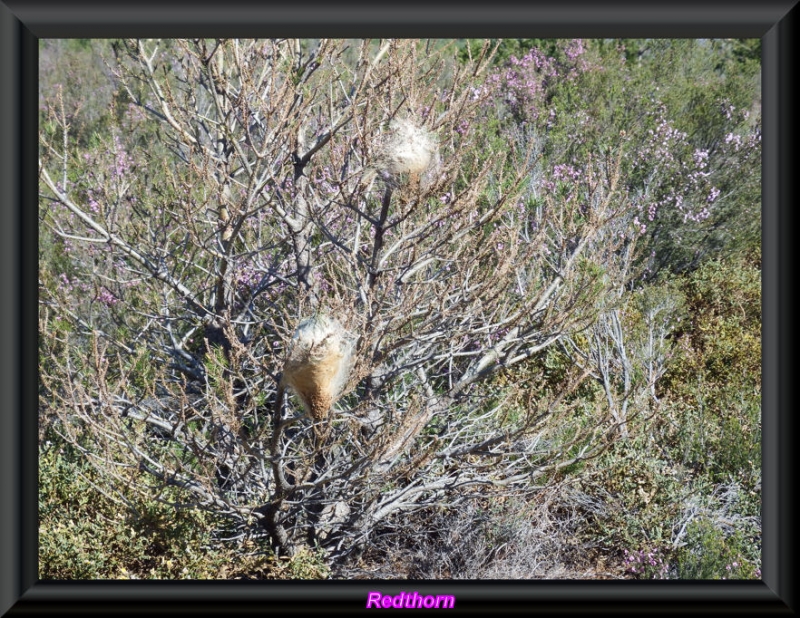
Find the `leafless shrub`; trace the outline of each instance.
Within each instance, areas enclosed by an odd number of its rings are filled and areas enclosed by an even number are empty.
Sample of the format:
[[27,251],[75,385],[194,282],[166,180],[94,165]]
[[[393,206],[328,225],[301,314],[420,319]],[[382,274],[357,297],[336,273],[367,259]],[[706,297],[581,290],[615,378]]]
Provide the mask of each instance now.
[[760,539],[761,517],[756,515],[743,515],[738,507],[743,498],[742,494],[745,490],[736,481],[730,481],[716,486],[709,496],[695,494],[688,496],[681,509],[681,514],[673,529],[672,544],[676,549],[685,545],[687,529],[699,519],[703,519],[727,536],[737,532],[748,534],[757,531]]
[[[545,396],[534,398],[531,384],[486,385],[499,372],[525,363],[596,323],[609,291],[624,288],[635,231],[630,196],[620,177],[620,154],[588,161],[586,175],[563,190],[546,184],[538,161],[541,139],[486,141],[487,133],[462,128],[487,122],[489,44],[470,62],[453,62],[448,47],[428,41],[198,41],[124,41],[117,46],[116,76],[133,109],[129,142],[114,141],[92,153],[76,153],[69,144],[69,122],[54,106],[41,140],[40,174],[43,232],[73,247],[70,259],[80,286],[42,286],[42,313],[69,323],[69,339],[49,328],[41,336],[61,351],[42,379],[44,396],[61,415],[60,429],[110,481],[153,491],[145,478],[183,489],[188,500],[228,517],[235,535],[265,529],[278,553],[291,554],[304,545],[320,545],[333,560],[355,555],[380,534],[401,534],[411,513],[439,505],[452,506],[465,491],[531,492],[540,479],[602,451],[623,418],[612,418],[607,407],[573,397],[597,365],[577,363]],[[456,573],[519,573],[521,556],[531,549],[533,574],[550,573],[556,561],[544,537],[571,521],[533,517],[534,528],[517,527],[509,535],[508,565],[492,572],[469,556],[449,566]],[[290,386],[311,414],[302,418],[282,387]],[[389,181],[375,180],[375,160]]]
[[605,507],[599,502],[567,484],[557,483],[527,498],[509,497],[490,503],[478,497],[467,499],[457,508],[437,510],[417,515],[407,527],[407,534],[380,535],[357,566],[351,565],[339,570],[336,576],[354,578],[467,579],[598,579],[618,576],[595,563],[596,548],[577,541],[581,536],[578,532],[585,523],[586,514]]

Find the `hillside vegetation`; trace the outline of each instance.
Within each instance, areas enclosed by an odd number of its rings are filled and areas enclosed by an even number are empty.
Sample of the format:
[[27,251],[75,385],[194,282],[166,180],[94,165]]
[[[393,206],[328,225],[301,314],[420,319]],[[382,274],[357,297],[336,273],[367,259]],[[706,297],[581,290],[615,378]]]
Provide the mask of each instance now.
[[39,576],[44,579],[407,578],[734,579],[761,578],[761,171],[760,48],[758,40],[197,40],[44,40],[40,42],[39,293]]

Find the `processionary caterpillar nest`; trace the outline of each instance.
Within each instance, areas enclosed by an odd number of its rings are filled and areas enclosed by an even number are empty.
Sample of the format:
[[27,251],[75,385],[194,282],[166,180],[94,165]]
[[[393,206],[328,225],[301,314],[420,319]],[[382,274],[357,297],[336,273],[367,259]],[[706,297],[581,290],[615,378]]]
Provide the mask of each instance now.
[[353,344],[352,336],[344,329],[338,321],[323,315],[318,315],[300,322],[291,341],[284,367],[282,382],[296,394],[311,417],[316,421],[326,419],[332,406],[342,393],[352,368]]
[[389,125],[389,129],[379,147],[376,166],[384,176],[399,180],[401,176],[406,175],[411,178],[432,174],[439,166],[440,162],[437,142],[435,136],[425,129],[406,119],[393,119]]

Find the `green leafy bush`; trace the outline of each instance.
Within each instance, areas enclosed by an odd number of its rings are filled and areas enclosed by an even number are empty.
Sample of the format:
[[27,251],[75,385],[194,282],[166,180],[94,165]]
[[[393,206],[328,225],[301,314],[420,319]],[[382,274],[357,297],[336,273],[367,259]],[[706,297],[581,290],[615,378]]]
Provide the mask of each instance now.
[[760,554],[754,551],[753,541],[739,530],[727,534],[707,518],[701,518],[692,522],[688,527],[686,543],[676,554],[676,577],[680,579],[760,579]]
[[[137,491],[123,492],[109,487],[77,451],[54,434],[42,443],[39,460],[39,578],[44,579],[208,579],[302,577],[324,578],[326,573],[310,554],[302,554],[295,560],[277,562],[263,540],[253,539],[222,543],[211,536],[215,526],[209,514],[190,505],[176,509],[170,504],[176,497],[164,490],[147,500]],[[134,483],[136,476],[129,471],[128,475]]]

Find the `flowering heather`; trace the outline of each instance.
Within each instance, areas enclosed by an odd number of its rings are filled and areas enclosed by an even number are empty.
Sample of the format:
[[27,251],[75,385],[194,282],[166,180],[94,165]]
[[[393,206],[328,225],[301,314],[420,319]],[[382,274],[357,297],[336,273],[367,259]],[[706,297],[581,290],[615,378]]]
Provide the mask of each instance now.
[[649,551],[641,550],[630,552],[626,549],[624,551],[626,572],[634,576],[638,579],[668,579],[669,565],[664,559],[658,550]]
[[521,58],[513,56],[508,60],[508,66],[495,72],[489,79],[489,84],[497,90],[504,98],[505,103],[514,117],[531,121],[535,121],[546,111],[544,101],[548,80],[555,79],[558,75],[556,64],[554,59],[547,56],[537,48],[533,48]]
[[97,300],[108,307],[116,305],[120,300],[110,291],[106,288],[102,287],[98,293]]
[[584,41],[581,39],[573,39],[565,46],[564,53],[568,59],[574,61],[585,53],[586,49],[584,45]]
[[114,153],[114,165],[112,169],[112,178],[117,179],[125,178],[131,171],[134,161],[133,157],[128,153],[122,143],[118,134],[115,134],[113,139]]
[[506,65],[491,75],[488,84],[498,92],[514,118],[521,121],[534,123],[546,117],[548,124],[553,124],[556,111],[548,103],[549,97],[555,87],[561,82],[572,82],[580,75],[596,67],[587,60],[585,43],[581,38],[567,41],[563,46],[563,57],[561,61],[546,55],[541,49],[534,47],[521,57],[511,56]]
[[256,269],[249,266],[245,266],[237,271],[236,278],[237,284],[240,286],[251,289],[255,289],[261,281],[263,275]]

